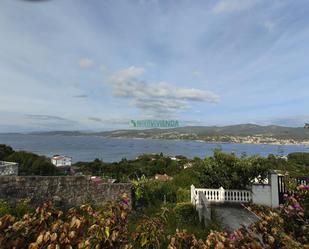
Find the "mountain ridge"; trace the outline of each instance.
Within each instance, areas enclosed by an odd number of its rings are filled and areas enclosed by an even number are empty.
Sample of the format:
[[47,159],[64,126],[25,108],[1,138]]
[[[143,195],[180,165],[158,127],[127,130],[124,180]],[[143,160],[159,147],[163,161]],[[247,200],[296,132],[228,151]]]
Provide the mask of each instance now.
[[227,137],[264,137],[278,139],[292,139],[298,141],[304,141],[309,140],[309,129],[305,129],[302,127],[290,127],[275,125],[266,125],[266,126],[248,123],[246,124],[242,124],[223,126],[188,126],[164,129],[160,128],[142,129],[120,129],[108,131],[93,132],[77,131],[58,131],[36,132],[27,133],[34,135],[57,135],[80,136],[98,136],[114,138],[153,138],[180,139],[207,140],[214,138],[219,141],[224,137],[227,139]]

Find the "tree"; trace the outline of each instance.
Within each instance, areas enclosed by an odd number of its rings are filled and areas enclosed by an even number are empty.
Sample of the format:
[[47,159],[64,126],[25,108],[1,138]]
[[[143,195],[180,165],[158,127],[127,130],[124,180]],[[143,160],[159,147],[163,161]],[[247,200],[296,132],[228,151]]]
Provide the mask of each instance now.
[[14,153],[14,150],[12,149],[13,148],[4,144],[0,144],[0,160],[6,160],[7,157]]

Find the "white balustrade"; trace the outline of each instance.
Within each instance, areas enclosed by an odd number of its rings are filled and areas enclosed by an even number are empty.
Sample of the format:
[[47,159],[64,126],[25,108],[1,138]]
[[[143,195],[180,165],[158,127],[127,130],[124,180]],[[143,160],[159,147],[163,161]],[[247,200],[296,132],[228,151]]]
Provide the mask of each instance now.
[[195,188],[192,184],[191,189],[191,203],[195,205],[198,205],[199,200],[198,195],[199,197],[199,193],[203,193],[203,194],[210,203],[221,203],[226,202],[239,203],[243,203],[252,201],[252,195],[251,191],[245,190],[225,190],[225,189],[221,187],[218,189],[213,189]]

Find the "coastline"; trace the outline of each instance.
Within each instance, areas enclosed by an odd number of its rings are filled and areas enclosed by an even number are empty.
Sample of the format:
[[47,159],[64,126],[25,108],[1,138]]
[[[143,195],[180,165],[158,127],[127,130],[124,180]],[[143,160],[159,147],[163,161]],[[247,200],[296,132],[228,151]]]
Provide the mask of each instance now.
[[284,145],[293,146],[293,145],[298,146],[309,146],[309,141],[304,141],[299,143],[293,142],[295,143],[281,142],[254,142],[234,141],[217,141],[209,140],[193,139],[189,139],[169,138],[162,138],[146,137],[140,138],[142,137],[137,137],[117,136],[96,136],[96,137],[108,139],[124,139],[143,140],[163,140],[182,141],[191,141],[203,143],[214,144],[245,144],[264,145],[275,145],[280,146]]

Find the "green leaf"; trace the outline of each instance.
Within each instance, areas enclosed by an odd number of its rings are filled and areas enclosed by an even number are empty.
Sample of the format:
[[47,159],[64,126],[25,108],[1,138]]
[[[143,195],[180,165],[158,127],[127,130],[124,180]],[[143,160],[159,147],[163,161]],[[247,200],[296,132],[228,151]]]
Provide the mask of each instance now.
[[142,247],[146,245],[148,241],[147,238],[148,237],[143,236],[141,241],[141,245]]
[[107,238],[110,236],[110,228],[109,227],[105,227],[105,234]]

